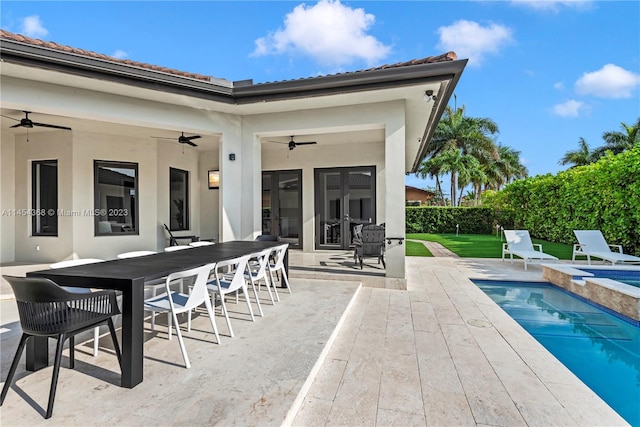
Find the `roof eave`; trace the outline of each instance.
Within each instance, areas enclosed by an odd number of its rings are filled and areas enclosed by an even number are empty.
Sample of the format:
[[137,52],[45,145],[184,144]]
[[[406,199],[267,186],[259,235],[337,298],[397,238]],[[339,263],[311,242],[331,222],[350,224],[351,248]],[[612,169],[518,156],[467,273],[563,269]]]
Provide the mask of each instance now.
[[432,108],[430,116],[427,121],[427,126],[424,131],[418,151],[413,164],[410,170],[410,173],[416,173],[427,151],[428,146],[439,121],[455,89],[468,61],[467,59],[452,61],[449,64],[456,67],[456,72],[452,74],[452,79],[447,85],[444,91],[439,97],[437,101],[437,108]]

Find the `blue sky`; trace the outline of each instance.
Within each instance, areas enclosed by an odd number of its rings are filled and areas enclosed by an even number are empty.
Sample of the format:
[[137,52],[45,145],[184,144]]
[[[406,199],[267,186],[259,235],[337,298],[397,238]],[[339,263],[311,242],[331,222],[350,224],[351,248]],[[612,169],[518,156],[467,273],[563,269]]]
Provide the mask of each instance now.
[[[564,153],[577,148],[580,136],[593,148],[602,145],[602,132],[620,129],[620,122],[633,123],[640,115],[640,2],[634,1],[332,1],[308,2],[292,1],[218,2],[212,1],[66,2],[48,1],[44,2],[3,0],[0,15],[2,29],[109,55],[232,80],[279,81],[356,70],[440,54],[452,50],[469,61],[456,90],[457,106],[465,105],[467,115],[494,119],[501,130],[497,141],[518,150],[531,175],[557,172],[566,168],[557,163]],[[406,184],[423,187],[433,184],[408,175]]]

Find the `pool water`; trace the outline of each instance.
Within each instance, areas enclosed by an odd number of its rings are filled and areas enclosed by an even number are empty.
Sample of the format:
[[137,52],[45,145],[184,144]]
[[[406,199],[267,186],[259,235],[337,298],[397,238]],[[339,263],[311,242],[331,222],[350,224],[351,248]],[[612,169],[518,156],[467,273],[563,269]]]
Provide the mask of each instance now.
[[640,328],[576,297],[550,284],[475,280],[475,284],[523,327],[559,360],[633,426],[640,426]]

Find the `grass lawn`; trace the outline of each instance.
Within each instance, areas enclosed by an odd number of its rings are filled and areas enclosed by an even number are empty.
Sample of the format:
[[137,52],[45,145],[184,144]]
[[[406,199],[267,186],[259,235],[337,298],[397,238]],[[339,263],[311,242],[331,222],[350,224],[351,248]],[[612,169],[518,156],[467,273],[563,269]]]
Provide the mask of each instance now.
[[406,247],[405,250],[405,254],[408,256],[412,256],[433,257],[432,253],[427,249],[425,245],[419,242],[413,242],[405,240]]
[[[406,239],[433,241],[441,244],[448,249],[461,257],[482,258],[501,258],[503,240],[499,236],[493,235],[461,234],[457,236],[454,234],[438,234],[416,233],[416,234],[406,234]],[[554,243],[538,239],[532,239],[534,244],[540,243],[544,252],[555,256],[561,259],[571,259],[572,253],[572,245]],[[407,255],[409,255],[409,247],[407,247]],[[413,256],[422,256],[417,254]]]

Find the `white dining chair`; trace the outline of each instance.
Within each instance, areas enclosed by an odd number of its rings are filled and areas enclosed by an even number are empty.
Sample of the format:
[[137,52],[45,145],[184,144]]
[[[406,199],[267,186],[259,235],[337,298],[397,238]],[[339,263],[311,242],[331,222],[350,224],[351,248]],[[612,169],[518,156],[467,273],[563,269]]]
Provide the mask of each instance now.
[[[291,293],[291,289],[290,287],[288,278],[284,264],[284,260],[286,255],[289,243],[281,245],[272,248],[271,258],[272,257],[274,262],[270,262],[268,267],[271,280],[272,285],[273,283],[274,290],[276,289],[273,273],[281,274],[282,279],[280,279],[281,284],[283,281],[289,293]],[[279,297],[276,290],[276,298],[279,302]]]
[[[272,251],[270,247],[266,249],[249,255],[250,259],[250,268],[247,269],[247,273],[244,278],[251,283],[259,310],[260,316],[263,316],[263,312],[261,307],[259,298],[256,289],[256,284],[259,290],[260,288],[261,282],[264,282],[273,306],[275,303],[271,289],[271,282],[270,282],[267,270],[268,270],[269,258]],[[252,264],[251,260],[257,261]]]
[[193,242],[189,243],[189,246],[193,247],[197,247],[214,245],[216,243],[209,241],[195,241],[197,242]]
[[[247,286],[245,276],[249,255],[245,255],[237,258],[221,261],[216,264],[214,279],[207,282],[207,288],[212,297],[212,301],[214,308],[216,305],[217,297],[220,296],[222,313],[224,314],[231,338],[234,335],[225,301],[225,295],[238,291],[242,292],[245,298],[250,316],[253,322],[255,319],[249,298],[247,292]],[[231,275],[227,274],[228,267],[232,270]]]
[[119,259],[124,259],[137,257],[151,255],[156,253],[155,251],[143,250],[139,251],[134,251],[122,253],[118,254],[117,257]]
[[[173,322],[178,338],[179,344],[186,368],[190,368],[191,366],[180,329],[177,314],[188,312],[204,304],[206,308],[216,338],[216,342],[220,345],[220,339],[217,327],[215,321],[215,316],[207,288],[207,282],[211,273],[215,268],[216,264],[212,263],[200,267],[170,274],[166,279],[164,293],[145,300],[144,309],[156,313],[167,313],[169,330],[168,335],[170,341],[172,337],[171,328]],[[173,281],[188,279],[195,279],[190,293],[186,294],[171,290],[170,286]],[[189,317],[188,331],[190,329],[191,317]]]
[[[63,261],[51,264],[48,266],[52,269],[56,269],[76,266],[104,262],[104,259],[88,258],[82,259],[75,259]],[[100,331],[99,326],[94,329],[94,339],[93,356],[98,357]],[[69,292],[80,293],[88,293],[92,290],[85,288],[73,287],[69,286],[60,286]]]
[[172,246],[166,247],[164,248],[164,252],[170,252],[188,249],[191,249],[192,247],[193,246],[185,245],[174,245],[176,246]]

